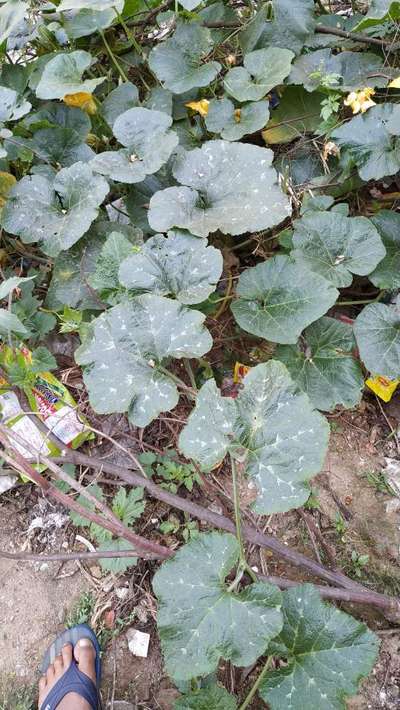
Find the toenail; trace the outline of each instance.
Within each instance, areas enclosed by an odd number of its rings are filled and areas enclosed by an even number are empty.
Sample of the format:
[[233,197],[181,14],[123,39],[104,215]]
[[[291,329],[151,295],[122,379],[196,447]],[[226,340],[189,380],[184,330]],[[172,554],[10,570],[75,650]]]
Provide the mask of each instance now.
[[92,646],[93,645],[90,639],[86,638],[83,638],[78,641],[78,646],[82,648],[85,647],[87,648]]

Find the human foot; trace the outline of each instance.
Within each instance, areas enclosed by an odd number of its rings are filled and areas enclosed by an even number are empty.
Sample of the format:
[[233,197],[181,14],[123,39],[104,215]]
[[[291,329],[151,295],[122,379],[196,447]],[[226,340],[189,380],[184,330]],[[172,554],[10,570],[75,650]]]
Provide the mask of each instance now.
[[[39,686],[39,710],[41,709],[47,697],[52,689],[69,668],[72,662],[73,654],[78,665],[79,670],[85,673],[96,685],[96,677],[95,664],[96,652],[93,645],[89,639],[85,638],[79,640],[73,650],[71,643],[64,645],[60,655],[56,656],[53,664],[50,664],[45,675],[40,679]],[[68,693],[61,701],[57,707],[57,710],[92,710],[90,704],[77,693]],[[46,710],[45,704],[42,710]]]

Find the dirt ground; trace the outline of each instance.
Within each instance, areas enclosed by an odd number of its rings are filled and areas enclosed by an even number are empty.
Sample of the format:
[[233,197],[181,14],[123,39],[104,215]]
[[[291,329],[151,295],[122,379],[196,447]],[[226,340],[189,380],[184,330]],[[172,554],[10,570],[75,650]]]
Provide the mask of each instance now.
[[[38,664],[48,643],[88,593],[93,601],[88,618],[102,634],[106,645],[104,664],[103,697],[106,703],[114,700],[114,710],[172,710],[177,693],[164,673],[155,626],[156,608],[150,585],[151,571],[142,563],[123,576],[102,575],[97,563],[83,567],[74,562],[66,564],[16,563],[0,558],[0,689],[11,677],[16,684],[29,685],[36,681]],[[350,576],[357,576],[357,566],[352,559],[352,553],[369,556],[367,564],[359,570],[363,583],[388,594],[400,594],[400,500],[381,485],[379,474],[386,465],[385,457],[400,459],[397,438],[391,434],[389,425],[395,430],[400,422],[400,399],[385,410],[387,421],[373,402],[365,404],[358,410],[330,418],[333,432],[324,470],[312,483],[316,506],[301,514],[297,511],[269,518],[267,530],[301,551],[337,566]],[[61,512],[39,500],[37,491],[28,485],[0,496],[0,550],[32,549],[47,552],[58,549],[69,549],[75,533]],[[370,609],[342,605],[345,609],[370,625],[380,636],[382,641],[379,659],[373,672],[363,685],[360,694],[348,702],[349,710],[379,709],[394,710],[400,708],[400,629]],[[296,570],[291,570],[265,552],[253,549],[251,562],[271,574],[285,574],[294,579],[306,579]],[[146,659],[134,657],[128,648],[127,632],[131,626],[150,633],[149,655]],[[234,671],[228,667],[220,673],[228,689],[238,691],[249,683],[252,677],[241,669]],[[311,518],[323,537],[323,546],[307,525]],[[15,710],[15,705],[2,701],[0,696],[0,710]],[[215,488],[230,490],[222,475]],[[254,710],[264,707],[258,699],[252,706]],[[28,703],[22,710],[31,710]]]

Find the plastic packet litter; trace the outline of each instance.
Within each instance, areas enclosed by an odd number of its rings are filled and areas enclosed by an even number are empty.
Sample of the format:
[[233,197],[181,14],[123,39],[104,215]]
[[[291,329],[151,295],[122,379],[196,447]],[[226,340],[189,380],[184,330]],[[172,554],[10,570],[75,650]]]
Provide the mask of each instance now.
[[385,377],[377,375],[371,375],[366,381],[365,383],[368,387],[371,390],[381,399],[386,402],[389,402],[393,394],[397,388],[400,382],[400,380],[391,380]]

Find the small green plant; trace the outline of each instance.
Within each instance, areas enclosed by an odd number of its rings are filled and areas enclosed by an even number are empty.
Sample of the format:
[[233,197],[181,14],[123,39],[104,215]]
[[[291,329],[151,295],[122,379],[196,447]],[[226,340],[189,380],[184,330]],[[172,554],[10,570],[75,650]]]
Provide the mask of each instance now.
[[352,568],[355,575],[360,578],[363,576],[366,567],[369,561],[369,554],[359,554],[356,550],[352,550],[351,557]]
[[199,527],[197,522],[187,518],[184,523],[181,523],[177,516],[170,514],[167,519],[160,524],[159,529],[164,534],[172,534],[176,535],[179,534],[186,543],[191,539],[195,539],[199,534]]
[[335,521],[334,526],[335,524],[335,529],[338,535],[342,536],[346,531],[347,530],[347,526],[346,522],[340,512],[336,513]]
[[311,511],[314,510],[318,510],[320,507],[320,505],[318,497],[317,492],[311,489],[311,493],[308,499],[304,505],[304,508]]
[[325,122],[329,120],[333,115],[336,115],[340,107],[340,104],[342,99],[341,95],[335,92],[331,92],[321,102],[321,110],[320,114]]
[[92,592],[88,592],[84,591],[80,596],[76,603],[68,615],[65,622],[66,627],[69,628],[79,624],[89,624],[94,611],[96,600]]
[[371,486],[375,488],[376,491],[382,493],[392,496],[396,496],[395,492],[388,482],[385,475],[384,471],[367,471],[361,475],[363,476]]
[[201,477],[193,463],[183,463],[178,460],[178,453],[174,450],[170,449],[165,451],[164,455],[158,455],[148,452],[141,454],[139,459],[147,475],[150,477],[156,473],[162,480],[161,486],[175,494],[182,485],[191,492],[195,483],[202,485]]

